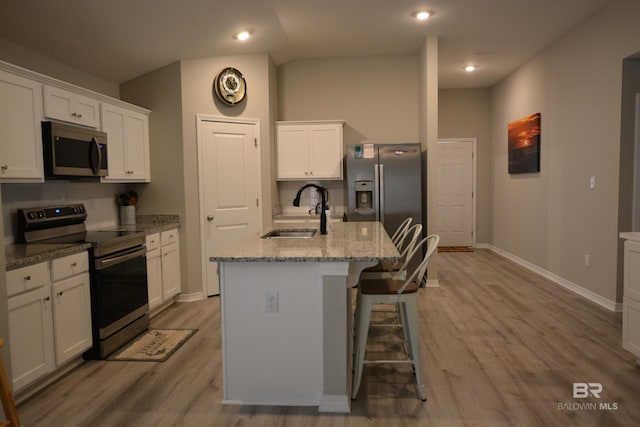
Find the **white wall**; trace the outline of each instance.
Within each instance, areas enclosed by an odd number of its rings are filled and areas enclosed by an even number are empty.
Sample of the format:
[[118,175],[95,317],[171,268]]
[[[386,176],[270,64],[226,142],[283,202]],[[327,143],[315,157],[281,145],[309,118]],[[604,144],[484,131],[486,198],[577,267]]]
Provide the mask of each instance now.
[[[494,245],[582,287],[613,303],[621,300],[616,287],[618,199],[622,60],[640,49],[640,1],[620,0],[583,23],[527,63],[491,90],[492,175],[491,240]],[[507,124],[524,116],[541,112],[541,172],[536,174],[511,175],[507,174]],[[590,176],[596,176],[596,190],[589,189]],[[590,268],[584,265],[584,254],[590,254]]]

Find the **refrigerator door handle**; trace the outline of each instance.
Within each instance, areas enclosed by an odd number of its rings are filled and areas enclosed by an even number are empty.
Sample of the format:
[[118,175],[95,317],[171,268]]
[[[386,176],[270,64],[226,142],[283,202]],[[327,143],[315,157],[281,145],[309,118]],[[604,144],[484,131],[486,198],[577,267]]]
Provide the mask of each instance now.
[[380,163],[379,168],[379,192],[380,207],[379,209],[380,221],[384,226],[385,199],[384,194],[384,165]]
[[375,213],[375,220],[380,222],[381,218],[381,213],[379,201],[380,190],[379,169],[379,165],[375,163],[374,168],[374,192],[375,196],[373,196],[379,200],[374,200],[375,204],[374,203]]

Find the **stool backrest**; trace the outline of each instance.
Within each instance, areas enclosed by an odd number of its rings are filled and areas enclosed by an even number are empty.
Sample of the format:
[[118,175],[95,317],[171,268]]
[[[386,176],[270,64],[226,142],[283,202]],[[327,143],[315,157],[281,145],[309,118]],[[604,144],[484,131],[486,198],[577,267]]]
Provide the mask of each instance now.
[[439,235],[430,235],[416,244],[412,252],[407,257],[407,263],[420,252],[423,245],[427,246],[425,255],[420,263],[406,280],[402,287],[398,289],[397,293],[401,295],[410,283],[415,282],[420,286],[426,272],[427,266],[438,245],[439,239]]
[[411,259],[410,254],[412,254],[417,243],[422,233],[422,224],[415,224],[408,229],[404,238],[400,242],[400,246],[398,247],[403,262],[402,266],[396,274],[403,274],[406,270],[408,268],[409,262]]
[[391,238],[392,241],[396,247],[399,247],[401,241],[403,240],[412,221],[412,217],[408,217],[402,222],[396,230]]

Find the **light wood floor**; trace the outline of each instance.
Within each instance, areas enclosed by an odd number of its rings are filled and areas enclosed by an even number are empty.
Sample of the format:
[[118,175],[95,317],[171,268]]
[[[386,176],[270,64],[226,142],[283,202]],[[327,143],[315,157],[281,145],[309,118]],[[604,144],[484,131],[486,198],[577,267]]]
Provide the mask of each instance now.
[[[634,366],[635,358],[621,348],[621,314],[609,312],[487,250],[478,250],[473,253],[439,253],[441,287],[421,289],[420,295],[421,336],[428,402],[417,400],[410,368],[399,366],[366,366],[360,394],[349,415],[319,415],[316,408],[298,407],[250,407],[224,406],[220,404],[222,383],[218,299],[214,297],[202,302],[177,304],[152,320],[152,327],[199,328],[198,332],[165,363],[91,361],[84,364],[17,408],[24,426],[328,426],[625,426],[640,425],[640,370]],[[597,382],[603,385],[601,399],[572,399],[573,382]],[[590,409],[585,403],[607,403],[618,410]],[[582,402],[583,407],[567,407]]]

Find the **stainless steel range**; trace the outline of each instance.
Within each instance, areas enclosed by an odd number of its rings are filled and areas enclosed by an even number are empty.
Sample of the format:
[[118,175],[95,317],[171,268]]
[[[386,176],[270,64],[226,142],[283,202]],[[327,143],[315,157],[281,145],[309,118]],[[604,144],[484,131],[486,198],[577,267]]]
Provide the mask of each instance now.
[[37,243],[86,242],[92,245],[89,251],[90,259],[92,328],[93,334],[93,347],[84,354],[85,359],[103,359],[149,327],[145,233],[123,229],[98,231],[87,231],[85,223],[87,215],[83,203],[62,205],[18,210],[18,221],[20,236],[25,243]]

